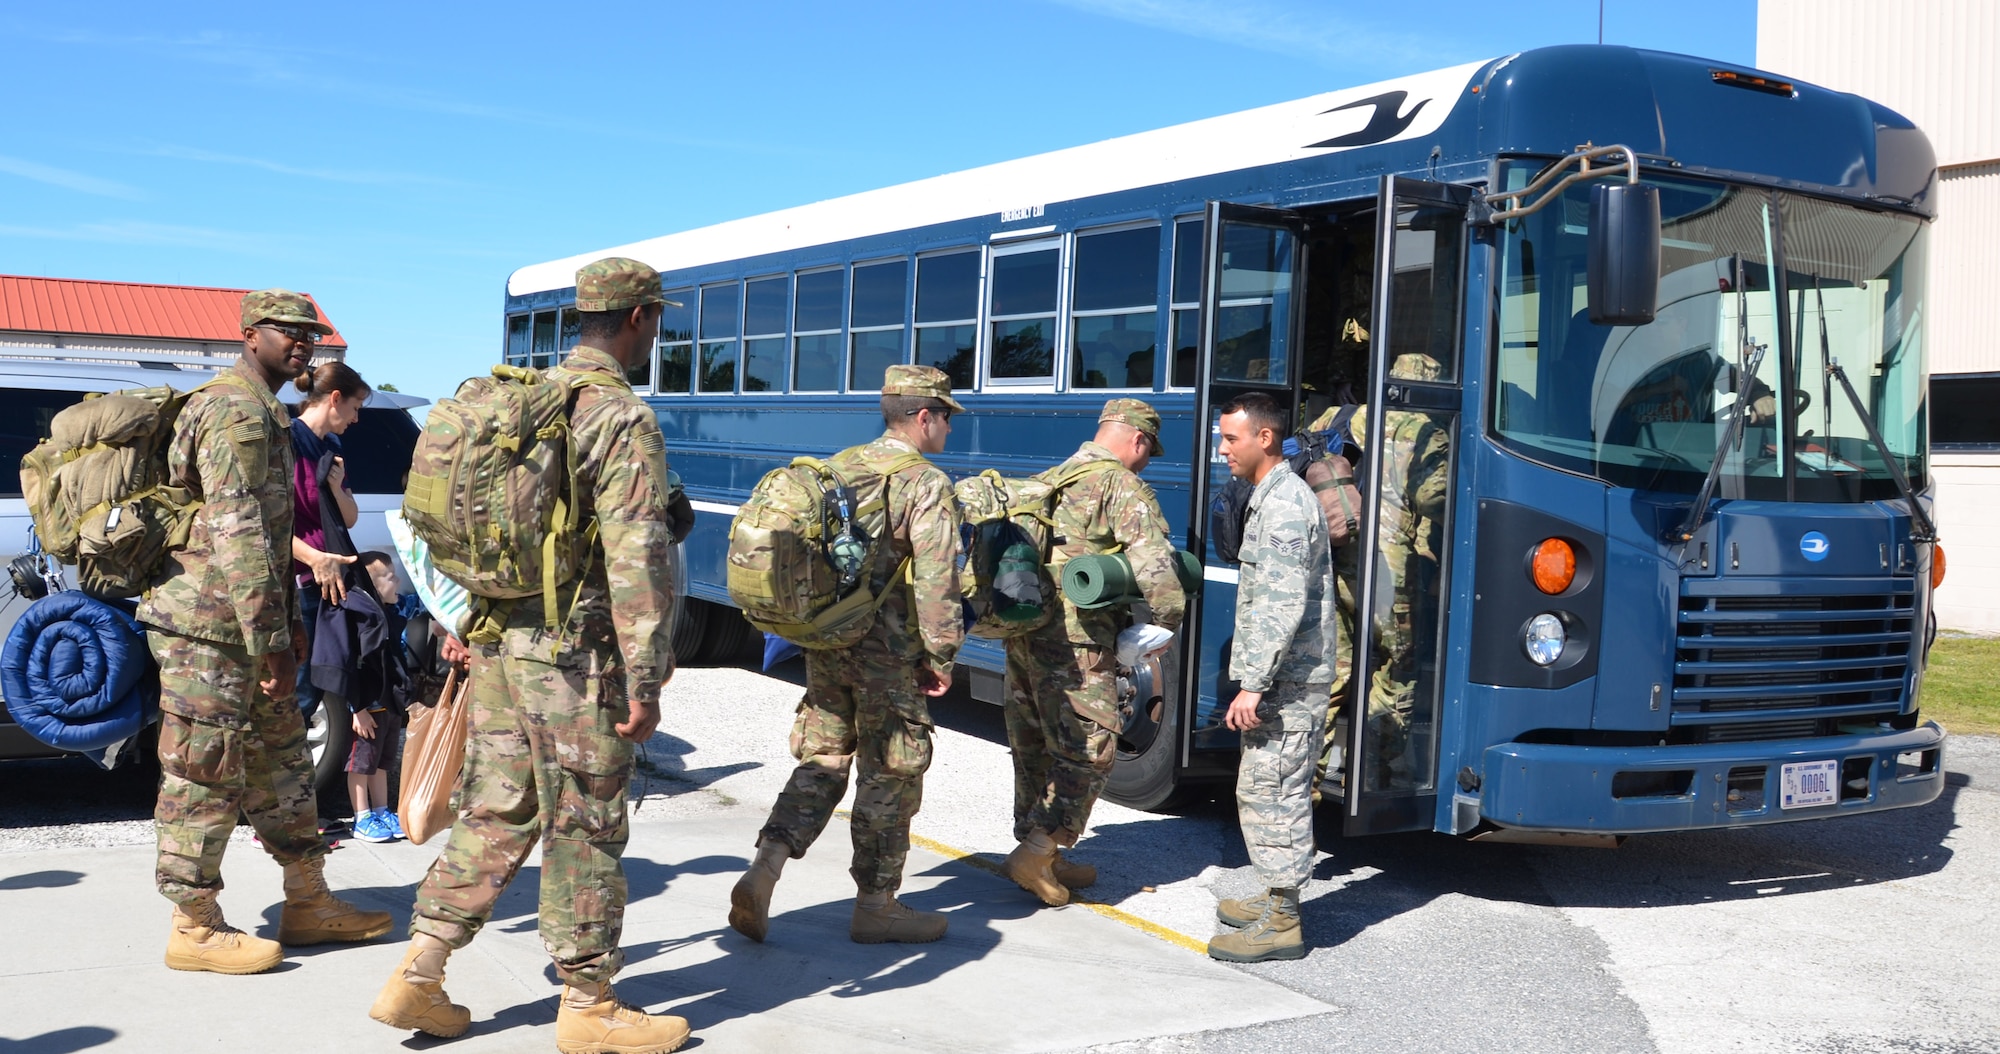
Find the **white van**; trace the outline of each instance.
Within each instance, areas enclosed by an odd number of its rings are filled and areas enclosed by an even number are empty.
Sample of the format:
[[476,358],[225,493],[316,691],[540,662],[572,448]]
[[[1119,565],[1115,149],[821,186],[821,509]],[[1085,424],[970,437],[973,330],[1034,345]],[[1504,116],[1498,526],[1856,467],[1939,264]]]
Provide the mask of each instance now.
[[[64,350],[62,359],[0,356],[0,569],[27,550],[31,523],[19,482],[19,459],[48,435],[52,416],[91,393],[164,385],[187,391],[235,361],[212,357]],[[429,400],[376,390],[342,438],[350,480],[360,515],[352,534],[357,549],[395,552],[382,514],[400,508],[403,484],[420,427],[408,412]],[[338,798],[345,795],[341,770],[351,730],[344,719],[329,730],[323,711],[314,713],[308,733],[314,748],[316,785]],[[0,706],[0,760],[57,757],[65,753],[31,738]],[[146,763],[152,758],[152,729],[106,752],[107,765]],[[31,601],[15,593],[13,581],[0,577],[0,641]],[[295,406],[301,394],[289,384],[279,393],[280,399]]]

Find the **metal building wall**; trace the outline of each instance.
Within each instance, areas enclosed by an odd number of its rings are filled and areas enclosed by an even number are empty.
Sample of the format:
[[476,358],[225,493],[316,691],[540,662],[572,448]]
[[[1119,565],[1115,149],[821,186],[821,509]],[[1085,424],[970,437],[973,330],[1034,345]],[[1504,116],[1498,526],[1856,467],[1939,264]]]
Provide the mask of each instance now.
[[[1759,0],[1757,65],[1766,71],[1871,98],[1910,118],[1931,138],[1940,166],[1936,219],[1930,239],[1929,366],[1932,373],[2000,373],[2000,298],[1992,294],[1991,277],[2000,273],[2000,1],[1981,0]],[[1935,451],[1932,463],[1940,528],[1949,563],[1948,579],[1935,600],[1944,627],[2000,634],[2000,452]]]
[[1937,150],[1940,168],[2000,159],[2000,70],[1994,55],[2000,48],[2000,2],[1981,0],[1759,0],[1757,27],[1757,65],[1766,71],[1875,99],[1909,118],[1925,131]]

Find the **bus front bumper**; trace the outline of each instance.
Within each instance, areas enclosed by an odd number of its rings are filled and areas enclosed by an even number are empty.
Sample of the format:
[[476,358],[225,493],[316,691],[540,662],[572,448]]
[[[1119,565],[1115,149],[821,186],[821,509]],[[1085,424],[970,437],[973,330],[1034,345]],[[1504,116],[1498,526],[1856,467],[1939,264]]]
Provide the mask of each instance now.
[[1505,743],[1486,748],[1478,791],[1460,790],[1456,798],[1462,834],[1473,806],[1482,820],[1503,827],[1544,831],[1626,834],[1741,826],[1828,817],[1924,805],[1938,798],[1944,786],[1943,751],[1945,731],[1933,721],[1914,729],[1795,740],[1649,747],[1619,747]]

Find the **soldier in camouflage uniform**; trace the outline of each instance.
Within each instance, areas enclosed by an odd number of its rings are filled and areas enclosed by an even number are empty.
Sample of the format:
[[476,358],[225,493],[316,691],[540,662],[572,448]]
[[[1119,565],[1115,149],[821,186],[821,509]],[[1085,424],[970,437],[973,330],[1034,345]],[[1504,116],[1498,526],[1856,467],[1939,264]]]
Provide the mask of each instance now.
[[[576,385],[570,416],[580,522],[596,524],[596,540],[579,576],[551,593],[512,602],[483,601],[486,626],[467,635],[474,648],[459,815],[443,849],[418,888],[408,950],[375,1002],[370,1015],[393,1026],[449,1037],[465,1032],[471,1016],[441,990],[445,958],[474,939],[529,852],[542,845],[539,929],[564,990],[557,1020],[557,1046],[564,1051],[656,1052],[676,1049],[690,1034],[683,1018],[647,1015],[617,1000],[610,983],[624,961],[619,944],[627,887],[620,860],[628,840],[627,798],[635,744],[646,742],[660,721],[660,691],[675,669],[669,634],[677,591],[668,560],[672,534],[664,443],[657,417],[626,385],[627,371],[650,355],[663,299],[658,272],[636,260],[614,257],[587,264],[576,274],[581,341],[556,370],[604,375],[609,383]],[[559,604],[569,615],[556,634],[545,629],[545,604]]]
[[[1411,778],[1407,731],[1414,706],[1419,643],[1436,635],[1438,572],[1443,543],[1443,515],[1448,494],[1449,422],[1424,412],[1393,410],[1384,419],[1382,492],[1377,525],[1378,565],[1386,603],[1378,600],[1373,672],[1368,683],[1368,790],[1401,789]],[[1393,379],[1436,381],[1442,369],[1430,355],[1410,353],[1398,356],[1389,373]],[[1342,623],[1350,641],[1355,623],[1355,545],[1341,553]],[[1345,703],[1351,651],[1337,670],[1329,721]],[[1368,407],[1362,407],[1350,419],[1351,438],[1363,446],[1368,436]],[[1322,777],[1329,769],[1333,746],[1330,731],[1320,767]]]
[[[201,501],[186,546],[168,556],[162,577],[141,602],[137,616],[151,627],[147,642],[160,667],[162,719],[159,742],[162,782],[156,805],[158,848],[156,886],[175,905],[165,964],[176,969],[241,974],[269,970],[282,960],[281,946],[368,939],[387,933],[390,915],[358,910],[328,892],[303,720],[292,700],[301,629],[289,565],[292,513],[289,417],[273,392],[305,369],[318,336],[331,332],[306,296],[278,289],[249,293],[241,300],[244,352],[233,368],[191,394],[180,413],[168,453],[168,478]],[[229,927],[217,904],[222,856],[241,815],[251,822],[268,853],[284,868],[285,901],[277,943]]]
[[1291,469],[1282,452],[1283,413],[1269,396],[1254,392],[1226,403],[1220,417],[1221,446],[1233,474],[1256,484],[1244,529],[1229,676],[1241,685],[1225,716],[1226,726],[1241,733],[1242,754],[1237,785],[1239,817],[1249,855],[1266,892],[1261,897],[1221,902],[1217,918],[1242,929],[1213,938],[1207,948],[1211,957],[1239,963],[1301,958],[1305,953],[1300,924],[1300,891],[1311,872],[1314,855],[1311,791],[1337,649],[1334,574],[1324,514],[1315,494]]
[[[1042,627],[1005,641],[1008,689],[1004,709],[1015,774],[1014,833],[1020,844],[1005,861],[1006,874],[1049,905],[1067,904],[1071,890],[1088,886],[1096,879],[1096,868],[1064,861],[1059,850],[1075,845],[1112,770],[1121,720],[1116,699],[1116,637],[1128,620],[1119,609],[1081,611],[1064,599],[1059,616]],[[1123,398],[1110,400],[1101,413],[1097,435],[1061,465],[1037,477],[1047,479],[1089,462],[1108,466],[1065,487],[1055,506],[1053,570],[1076,556],[1122,551],[1128,558],[1155,625],[1177,631],[1185,605],[1166,522],[1151,488],[1136,475],[1159,452],[1160,416],[1145,401]]]
[[[803,856],[823,830],[848,789],[850,768],[860,769],[851,822],[854,852],[850,871],[859,888],[849,936],[859,943],[935,941],[947,930],[944,914],[911,910],[896,898],[909,845],[911,820],[920,806],[923,776],[932,761],[932,722],[926,701],[947,692],[964,630],[957,576],[961,522],[950,478],[925,460],[886,475],[887,536],[877,540],[872,583],[877,595],[888,591],[868,635],[849,648],[807,651],[807,688],[790,737],[791,754],[800,761],[757,838],[757,857],[733,890],[729,925],[754,941],[766,938],[770,897],[786,860]],[[878,440],[838,453],[832,462],[885,467],[912,453],[940,454],[951,429],[949,418],[965,409],[951,397],[949,376],[931,366],[893,365],[886,372],[881,404],[887,431]],[[889,577],[908,560],[908,586]]]

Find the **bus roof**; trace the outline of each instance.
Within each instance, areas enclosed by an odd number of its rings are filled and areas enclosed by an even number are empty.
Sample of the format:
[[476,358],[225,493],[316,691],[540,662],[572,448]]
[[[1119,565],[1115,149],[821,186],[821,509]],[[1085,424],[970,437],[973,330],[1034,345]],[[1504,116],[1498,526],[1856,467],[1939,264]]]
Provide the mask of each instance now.
[[515,296],[572,286],[578,266],[605,255],[629,255],[663,272],[1011,210],[1030,210],[1039,205],[1425,136],[1439,129],[1477,72],[1492,60],[1484,60],[962,171],[745,218],[521,268],[510,276],[507,293]]

